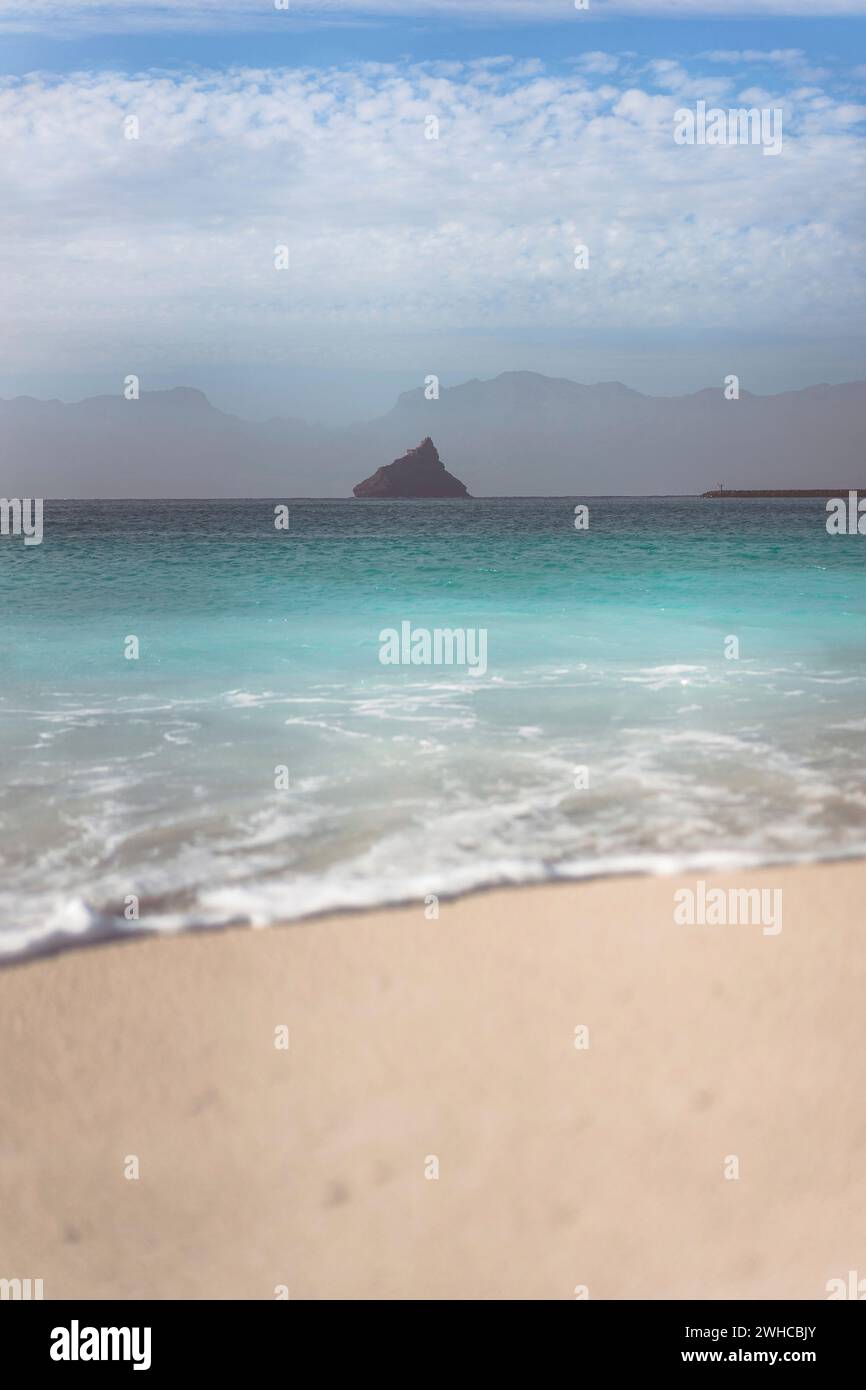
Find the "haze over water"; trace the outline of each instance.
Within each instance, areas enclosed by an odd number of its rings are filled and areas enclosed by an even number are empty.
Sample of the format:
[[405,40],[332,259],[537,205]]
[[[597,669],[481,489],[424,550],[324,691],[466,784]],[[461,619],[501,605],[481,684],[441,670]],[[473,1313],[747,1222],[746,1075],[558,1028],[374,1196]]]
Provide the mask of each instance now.
[[[866,574],[863,537],[830,537],[821,499],[758,502],[575,498],[466,502],[294,501],[289,532],[275,531],[273,502],[47,502],[43,545],[1,541],[3,682],[0,688],[0,953],[13,953],[94,934],[292,919],[317,911],[447,895],[490,884],[866,853]],[[381,666],[379,632],[406,622],[423,628],[486,628],[488,672],[480,679],[459,668]],[[573,508],[579,500],[590,504],[590,530],[574,531]],[[123,919],[128,895],[140,898],[140,922]],[[289,791],[274,790],[278,765],[289,767]],[[140,639],[140,659],[124,659],[124,640]],[[724,658],[729,635],[739,638],[740,660]],[[589,788],[575,789],[575,768],[588,768]]]

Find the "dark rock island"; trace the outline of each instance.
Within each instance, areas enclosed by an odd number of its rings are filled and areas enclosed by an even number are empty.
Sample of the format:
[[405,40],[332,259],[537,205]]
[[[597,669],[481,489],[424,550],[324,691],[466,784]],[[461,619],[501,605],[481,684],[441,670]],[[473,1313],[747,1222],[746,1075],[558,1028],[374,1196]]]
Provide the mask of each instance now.
[[464,484],[446,470],[430,437],[426,437],[418,447],[411,449],[402,457],[390,464],[379,468],[372,476],[355,486],[353,490],[355,497],[362,499],[466,498],[471,497]]

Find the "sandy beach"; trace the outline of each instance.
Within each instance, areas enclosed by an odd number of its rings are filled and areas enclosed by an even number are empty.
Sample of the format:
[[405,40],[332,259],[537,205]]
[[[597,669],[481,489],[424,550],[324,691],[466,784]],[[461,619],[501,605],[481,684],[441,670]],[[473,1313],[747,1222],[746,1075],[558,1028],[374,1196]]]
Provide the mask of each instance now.
[[[571,1299],[582,1285],[591,1298],[826,1298],[826,1281],[866,1267],[866,1038],[865,865],[848,863],[706,878],[709,886],[783,889],[784,929],[772,937],[756,926],[681,926],[673,923],[673,893],[694,878],[629,879],[486,893],[442,905],[439,921],[426,920],[423,905],[258,931],[241,929],[102,945],[8,967],[0,972],[0,1053],[4,1059],[0,1122],[0,1276],[44,1279],[45,1298],[275,1298],[283,1285],[292,1299]],[[288,1027],[288,1050],[274,1045]]]

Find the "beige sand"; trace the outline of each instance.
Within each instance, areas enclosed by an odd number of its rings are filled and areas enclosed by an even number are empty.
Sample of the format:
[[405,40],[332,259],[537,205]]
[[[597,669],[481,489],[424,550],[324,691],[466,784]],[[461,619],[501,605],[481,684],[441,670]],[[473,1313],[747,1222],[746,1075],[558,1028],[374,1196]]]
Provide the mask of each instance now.
[[[757,927],[683,927],[672,923],[672,891],[690,879],[627,880],[493,893],[443,905],[440,921],[426,921],[422,907],[318,921],[263,932],[235,931],[101,946],[0,971],[0,1277],[44,1278],[45,1298],[270,1298],[284,1284],[293,1298],[572,1298],[579,1284],[594,1298],[823,1298],[827,1280],[866,1269],[866,865],[839,865],[746,874],[737,883],[784,888],[784,931],[770,938]],[[140,1180],[124,1178],[126,1156],[139,1156]],[[290,1051],[273,1046],[280,1024],[290,1027]],[[576,1026],[589,1027],[590,1049],[574,1048]],[[728,1155],[739,1157],[739,1180],[723,1177]],[[428,1155],[439,1158],[439,1180],[424,1178]]]

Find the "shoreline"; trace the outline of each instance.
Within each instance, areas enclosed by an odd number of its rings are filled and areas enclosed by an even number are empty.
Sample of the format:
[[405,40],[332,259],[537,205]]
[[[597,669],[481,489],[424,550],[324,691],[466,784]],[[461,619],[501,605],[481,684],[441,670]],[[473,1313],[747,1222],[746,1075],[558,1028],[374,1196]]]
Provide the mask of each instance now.
[[[42,945],[34,945],[0,954],[0,972],[45,959],[53,959],[67,953],[113,945],[132,944],[143,941],[234,932],[279,930],[329,920],[387,914],[418,910],[423,898],[408,896],[376,903],[329,907],[267,921],[249,918],[210,923],[192,923],[160,928],[143,925],[120,931],[115,925],[97,923],[80,933],[56,933]],[[822,866],[866,864],[866,852],[858,849],[849,853],[811,858],[795,857],[776,859],[731,857],[732,862],[709,862],[705,856],[697,856],[694,867],[655,869],[641,867],[630,869],[601,868],[596,872],[571,876],[556,876],[505,883],[493,882],[436,894],[439,904],[450,905],[494,893],[519,893],[530,890],[572,888],[583,884],[627,882],[637,880],[708,880],[724,875],[734,877],[780,869],[807,869]]]
[[[143,941],[158,941],[191,935],[208,935],[231,931],[273,931],[329,920],[415,910],[425,900],[416,896],[381,902],[321,909],[272,920],[239,919],[209,923],[186,923],[176,927],[139,927],[119,931],[116,924],[98,924],[80,933],[53,933],[42,946],[34,944],[14,951],[0,952],[0,973],[33,962],[108,945],[123,945]],[[597,873],[577,874],[572,877],[527,878],[519,883],[483,883],[434,895],[439,902],[450,905],[496,892],[520,893],[541,888],[554,891],[594,883],[624,883],[636,880],[705,880],[725,874],[729,877],[763,873],[776,869],[809,869],[820,866],[866,864],[866,853],[856,849],[850,853],[804,858],[768,859],[757,856],[750,862],[747,856],[730,856],[732,862],[709,862],[700,855],[694,866],[674,869],[599,869]]]
[[[269,930],[242,928],[146,937],[26,960],[0,974],[0,1048],[18,1059],[0,1098],[0,1241],[7,1278],[42,1278],[48,1298],[274,1298],[279,1287],[299,1299],[571,1299],[582,1285],[592,1298],[825,1298],[826,1281],[866,1267],[866,1238],[851,1218],[866,1202],[866,1127],[861,1114],[866,1068],[862,918],[866,862],[849,862],[702,875],[710,887],[783,890],[784,928],[770,937],[757,926],[677,926],[672,895],[696,876],[634,877],[490,890],[441,903],[439,921],[426,921],[422,905],[324,917]],[[723,1175],[732,1154],[741,1166],[736,1181]],[[138,1178],[124,1176],[131,1157],[141,1165]],[[285,1026],[289,1049],[274,1045]]]

